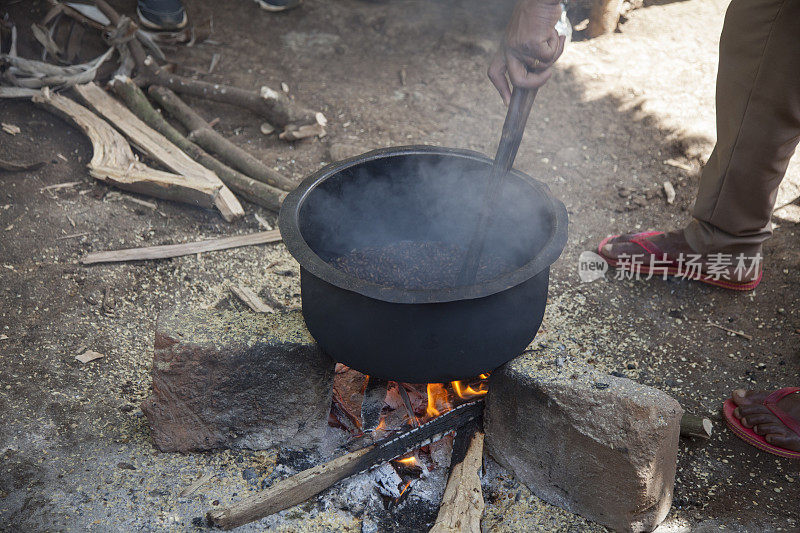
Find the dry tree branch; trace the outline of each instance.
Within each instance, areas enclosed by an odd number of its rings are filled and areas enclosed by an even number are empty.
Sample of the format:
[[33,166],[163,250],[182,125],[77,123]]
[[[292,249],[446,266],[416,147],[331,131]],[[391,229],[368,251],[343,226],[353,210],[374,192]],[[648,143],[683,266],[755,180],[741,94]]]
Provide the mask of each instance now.
[[276,212],[279,210],[286,193],[279,189],[253,179],[233,169],[222,163],[183,136],[180,132],[169,124],[152,106],[143,92],[129,78],[117,77],[112,82],[111,86],[114,91],[136,115],[151,127],[166,137],[190,156],[204,166],[214,171],[224,183],[238,195],[256,204]]
[[188,138],[208,150],[216,154],[227,163],[249,176],[257,180],[287,191],[293,190],[297,185],[293,182],[265,165],[249,153],[238,147],[211,128],[206,121],[181,100],[178,96],[168,89],[154,85],[150,87],[149,93],[157,103],[178,120],[189,132]]

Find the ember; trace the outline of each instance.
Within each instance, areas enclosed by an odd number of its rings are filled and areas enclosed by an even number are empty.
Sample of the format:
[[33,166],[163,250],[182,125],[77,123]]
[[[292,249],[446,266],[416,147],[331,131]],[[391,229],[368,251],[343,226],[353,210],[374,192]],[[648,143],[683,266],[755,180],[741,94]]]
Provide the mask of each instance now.
[[[406,240],[379,247],[369,247],[352,250],[348,254],[334,258],[330,263],[334,266],[355,277],[378,284],[413,290],[450,288],[456,286],[456,280],[465,258],[465,250],[455,245],[442,242],[419,242]],[[513,269],[511,265],[494,257],[484,257],[480,263],[476,281],[480,282],[494,278]]]
[[[486,394],[489,374],[483,374],[473,379],[423,385],[385,381],[369,377],[340,363],[336,367],[332,412],[330,424],[350,432],[354,440],[364,439],[368,442],[394,434],[402,435],[410,431],[410,427],[417,428],[453,411],[463,404],[474,403],[476,398]],[[437,472],[452,466],[449,452],[453,441],[451,436],[426,445],[382,464],[371,471],[375,489],[385,500],[385,504],[391,506],[397,505],[410,494],[415,492],[417,484]],[[376,427],[370,431],[363,431],[354,420],[359,409],[377,412],[380,417]]]

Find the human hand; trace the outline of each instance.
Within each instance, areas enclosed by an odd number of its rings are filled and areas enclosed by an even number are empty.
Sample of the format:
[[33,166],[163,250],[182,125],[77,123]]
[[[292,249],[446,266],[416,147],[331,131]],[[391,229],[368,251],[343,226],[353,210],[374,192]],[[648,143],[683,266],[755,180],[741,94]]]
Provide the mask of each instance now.
[[531,89],[541,87],[552,75],[552,66],[564,50],[565,37],[558,34],[555,27],[561,16],[562,11],[559,0],[519,0],[514,10],[499,51],[492,60],[488,70],[488,76],[499,92],[507,106],[511,96],[510,81],[514,86]]

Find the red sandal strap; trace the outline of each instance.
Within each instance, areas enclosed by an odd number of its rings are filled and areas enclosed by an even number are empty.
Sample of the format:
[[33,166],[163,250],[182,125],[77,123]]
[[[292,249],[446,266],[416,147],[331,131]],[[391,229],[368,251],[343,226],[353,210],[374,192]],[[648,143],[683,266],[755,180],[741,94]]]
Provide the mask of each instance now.
[[636,244],[652,255],[657,256],[666,256],[666,254],[657,246],[649,240],[652,237],[665,234],[664,232],[658,231],[653,231],[649,232],[645,232],[634,235],[629,241]]
[[765,398],[763,404],[786,426],[791,430],[800,438],[800,422],[799,422],[786,412],[776,405],[779,401],[787,396],[800,392],[800,387],[787,387],[775,391]]

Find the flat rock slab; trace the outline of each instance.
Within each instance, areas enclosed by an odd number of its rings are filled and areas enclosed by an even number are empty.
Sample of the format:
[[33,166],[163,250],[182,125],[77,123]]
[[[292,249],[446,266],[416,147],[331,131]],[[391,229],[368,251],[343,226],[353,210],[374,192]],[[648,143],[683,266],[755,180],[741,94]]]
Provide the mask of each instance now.
[[334,362],[318,348],[308,332],[300,312],[281,313],[266,315],[248,312],[200,311],[175,308],[159,315],[156,328],[152,394],[141,406],[150,424],[155,445],[162,451],[198,451],[224,447],[264,449],[280,445],[303,447],[314,444],[324,433],[331,403]]
[[540,498],[618,531],[652,531],[666,517],[672,502],[682,410],[678,402],[663,392],[627,379],[600,374],[589,367],[568,363],[560,367],[542,361],[541,357],[525,354],[491,374],[487,401],[485,427],[487,449],[499,463],[509,469]]

